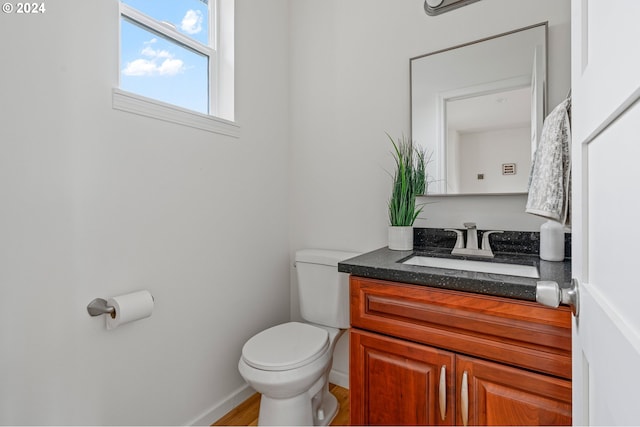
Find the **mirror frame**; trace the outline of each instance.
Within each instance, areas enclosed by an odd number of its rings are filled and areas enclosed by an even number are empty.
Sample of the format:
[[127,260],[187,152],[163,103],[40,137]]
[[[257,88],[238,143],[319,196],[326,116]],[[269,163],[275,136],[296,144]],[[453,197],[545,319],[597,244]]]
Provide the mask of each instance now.
[[[454,50],[507,36],[524,31],[540,27],[544,27],[544,66],[545,80],[542,89],[542,117],[538,117],[537,132],[541,130],[542,122],[548,111],[548,98],[547,94],[549,70],[548,51],[549,30],[548,21],[538,23],[494,35],[478,39],[468,42],[409,58],[409,107],[410,115],[409,119],[410,129],[410,137],[413,141],[413,61],[426,57]],[[508,195],[525,195],[529,193],[525,191],[523,192],[495,193],[427,193],[423,196],[438,197],[477,196]],[[438,144],[442,143],[446,144],[445,138],[441,129],[437,131],[438,135]],[[535,148],[532,146],[532,157]]]

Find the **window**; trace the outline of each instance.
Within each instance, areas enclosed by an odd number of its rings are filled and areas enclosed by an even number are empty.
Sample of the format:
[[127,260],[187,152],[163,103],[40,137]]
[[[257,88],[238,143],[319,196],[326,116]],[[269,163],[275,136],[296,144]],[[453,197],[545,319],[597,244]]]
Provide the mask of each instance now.
[[[114,89],[114,108],[176,122],[218,132],[220,127],[225,127],[227,121],[233,120],[233,65],[233,52],[224,52],[217,48],[222,45],[228,50],[233,48],[233,42],[219,37],[230,37],[233,21],[233,0],[120,0],[120,44],[119,89]],[[213,129],[208,129],[210,121],[214,120]],[[220,67],[221,59],[225,67]]]

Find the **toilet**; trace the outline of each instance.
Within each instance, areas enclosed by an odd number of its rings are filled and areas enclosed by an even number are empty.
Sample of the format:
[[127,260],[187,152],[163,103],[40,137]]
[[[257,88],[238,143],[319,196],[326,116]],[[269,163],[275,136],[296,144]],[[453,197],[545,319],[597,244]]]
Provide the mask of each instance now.
[[239,372],[249,385],[262,394],[258,425],[329,425],[338,411],[337,399],[328,390],[328,377],[331,369],[336,342],[349,326],[349,292],[348,275],[337,271],[338,262],[354,257],[357,253],[318,249],[304,249],[296,252],[295,260],[298,282],[300,310],[304,322],[289,322],[272,327],[255,335],[245,343],[239,363]]

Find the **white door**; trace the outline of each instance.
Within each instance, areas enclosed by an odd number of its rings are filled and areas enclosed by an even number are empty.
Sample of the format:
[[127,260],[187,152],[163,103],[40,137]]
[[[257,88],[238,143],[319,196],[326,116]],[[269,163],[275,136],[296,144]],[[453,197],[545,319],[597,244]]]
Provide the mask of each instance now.
[[572,0],[572,105],[573,201],[573,275],[580,283],[580,313],[574,324],[573,351],[574,425],[640,425],[640,277],[640,102],[636,102],[640,96],[640,0]]

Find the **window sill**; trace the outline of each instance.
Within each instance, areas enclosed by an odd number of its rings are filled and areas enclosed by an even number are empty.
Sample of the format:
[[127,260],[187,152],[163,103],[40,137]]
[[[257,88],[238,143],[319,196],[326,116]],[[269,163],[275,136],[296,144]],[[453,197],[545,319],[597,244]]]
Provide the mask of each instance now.
[[119,110],[178,124],[210,132],[229,136],[237,138],[240,136],[240,127],[234,122],[213,116],[199,113],[148,98],[115,88],[113,90],[113,108]]

